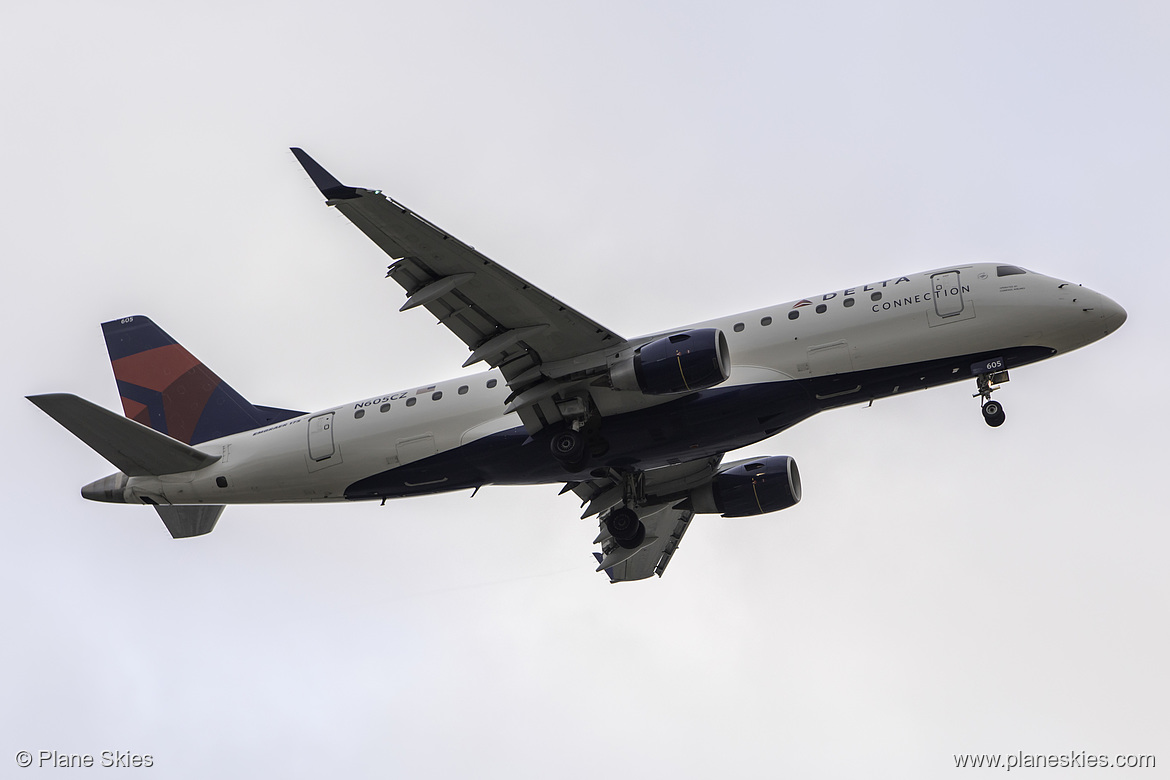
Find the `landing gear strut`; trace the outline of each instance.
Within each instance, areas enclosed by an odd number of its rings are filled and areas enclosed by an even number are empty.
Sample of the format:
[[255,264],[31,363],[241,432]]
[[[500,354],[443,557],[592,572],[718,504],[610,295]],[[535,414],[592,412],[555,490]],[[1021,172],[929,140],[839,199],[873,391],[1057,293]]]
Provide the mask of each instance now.
[[1006,416],[1001,403],[992,399],[991,395],[997,385],[1009,381],[1008,371],[1000,371],[993,373],[980,374],[977,378],[977,386],[978,392],[973,396],[983,398],[982,411],[985,422],[992,427],[998,427],[1005,422]]

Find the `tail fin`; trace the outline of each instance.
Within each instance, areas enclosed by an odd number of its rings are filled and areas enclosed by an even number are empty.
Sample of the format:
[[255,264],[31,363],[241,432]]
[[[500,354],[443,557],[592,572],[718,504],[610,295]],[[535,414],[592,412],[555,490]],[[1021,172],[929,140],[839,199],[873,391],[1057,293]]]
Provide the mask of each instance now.
[[300,416],[304,412],[252,405],[148,318],[141,315],[103,323],[102,327],[126,417],[187,444],[195,444]]
[[224,505],[193,505],[171,506],[155,505],[155,509],[166,526],[173,538],[188,538],[211,533],[224,509]]

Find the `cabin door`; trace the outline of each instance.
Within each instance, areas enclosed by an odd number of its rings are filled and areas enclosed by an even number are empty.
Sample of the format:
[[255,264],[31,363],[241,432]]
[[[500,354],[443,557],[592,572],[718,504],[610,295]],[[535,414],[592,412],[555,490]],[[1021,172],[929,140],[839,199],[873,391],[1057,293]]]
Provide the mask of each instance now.
[[959,271],[949,271],[931,275],[932,290],[935,312],[939,317],[952,317],[962,314],[964,309],[964,303]]
[[318,415],[310,419],[308,425],[308,442],[309,456],[312,461],[320,462],[333,456],[335,448],[333,434],[333,423],[334,413],[330,413]]

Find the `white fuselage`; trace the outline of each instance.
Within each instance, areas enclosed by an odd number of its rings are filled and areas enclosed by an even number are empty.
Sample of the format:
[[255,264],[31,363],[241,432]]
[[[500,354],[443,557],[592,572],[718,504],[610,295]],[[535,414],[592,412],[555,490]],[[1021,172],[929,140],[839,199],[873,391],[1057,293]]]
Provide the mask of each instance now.
[[[715,327],[726,335],[733,363],[730,378],[716,388],[726,400],[738,389],[759,385],[808,382],[811,410],[860,402],[927,385],[917,384],[870,389],[886,370],[968,356],[991,357],[1014,349],[1043,348],[1022,354],[1019,364],[1062,353],[1093,342],[1119,327],[1126,315],[1113,301],[1089,289],[1031,272],[1002,275],[995,264],[977,264],[903,276],[662,332]],[[518,415],[503,412],[510,391],[499,371],[489,371],[407,390],[395,391],[197,445],[199,450],[222,457],[213,465],[195,472],[128,479],[125,498],[132,503],[215,504],[346,500],[349,487],[363,480],[444,455],[435,471],[410,471],[395,495],[445,491],[475,484],[476,479],[448,481],[442,463],[459,463],[459,448],[513,430],[499,445],[511,452],[526,445]],[[615,426],[628,415],[634,425],[640,412],[679,401],[680,396],[655,396],[594,386],[588,389],[601,416]],[[483,481],[532,482],[565,481],[566,474],[531,467],[532,456],[525,455],[528,469],[512,478],[496,476]],[[660,452],[641,464],[647,468],[686,457],[685,446],[677,453]],[[973,378],[962,363],[957,363],[939,383]],[[759,433],[733,443],[743,445],[771,434]]]

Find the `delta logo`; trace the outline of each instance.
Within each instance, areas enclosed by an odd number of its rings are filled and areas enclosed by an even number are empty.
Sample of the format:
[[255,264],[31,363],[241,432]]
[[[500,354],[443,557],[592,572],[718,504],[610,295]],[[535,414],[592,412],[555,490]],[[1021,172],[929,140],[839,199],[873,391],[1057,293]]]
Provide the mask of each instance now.
[[794,304],[793,308],[796,309],[806,306],[811,305],[811,301],[807,299],[802,299]]

